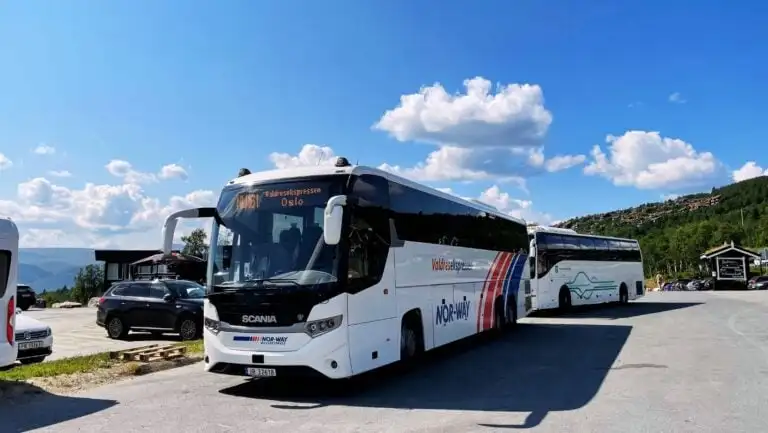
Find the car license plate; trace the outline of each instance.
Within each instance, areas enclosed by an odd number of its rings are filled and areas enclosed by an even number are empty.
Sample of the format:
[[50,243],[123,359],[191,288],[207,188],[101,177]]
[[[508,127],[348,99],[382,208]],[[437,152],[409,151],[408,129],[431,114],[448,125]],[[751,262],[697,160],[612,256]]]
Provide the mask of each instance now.
[[276,369],[266,368],[246,367],[246,375],[253,377],[272,377],[276,376]]
[[18,345],[18,349],[20,350],[24,350],[35,349],[43,347],[43,342],[39,341],[35,341],[33,342],[27,342],[19,343]]

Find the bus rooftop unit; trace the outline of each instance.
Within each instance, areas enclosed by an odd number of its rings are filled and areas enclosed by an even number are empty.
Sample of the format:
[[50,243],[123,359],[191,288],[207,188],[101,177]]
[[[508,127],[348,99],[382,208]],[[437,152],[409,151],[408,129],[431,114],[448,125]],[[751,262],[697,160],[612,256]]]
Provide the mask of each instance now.
[[511,327],[532,309],[527,255],[528,239],[525,223],[487,205],[471,202],[374,168],[350,165],[345,158],[339,158],[334,166],[316,166],[251,173],[246,170],[224,187],[215,208],[190,209],[169,216],[164,227],[164,252],[170,253],[176,218],[214,217],[208,266],[208,292],[204,305],[205,370],[216,373],[259,377],[313,375],[344,379],[488,330]]
[[19,233],[17,227],[11,219],[0,217],[0,323],[2,323],[2,331],[0,335],[0,367],[5,367],[15,363],[17,356],[17,348],[15,338],[15,322],[18,255]]
[[537,226],[529,229],[530,246],[529,275],[535,297],[533,301],[535,310],[561,309],[566,310],[572,306],[587,305],[614,302],[626,303],[644,295],[644,277],[641,251],[637,240],[580,234],[571,229]]

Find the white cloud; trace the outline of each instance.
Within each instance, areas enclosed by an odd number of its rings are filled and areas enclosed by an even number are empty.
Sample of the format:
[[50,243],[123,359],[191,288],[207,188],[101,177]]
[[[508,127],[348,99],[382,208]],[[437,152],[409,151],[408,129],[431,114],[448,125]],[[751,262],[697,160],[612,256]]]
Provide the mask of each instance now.
[[321,146],[313,144],[304,144],[298,155],[291,155],[287,153],[272,152],[269,156],[270,160],[278,169],[302,166],[323,165],[332,165],[335,161],[335,154],[332,148],[327,146]]
[[173,163],[174,164],[168,164],[162,167],[158,176],[162,179],[178,179],[185,180],[188,178],[188,174],[185,168],[177,164]]
[[586,161],[586,155],[556,155],[544,163],[545,169],[549,172],[555,172],[565,170],[574,166],[582,164]]
[[158,173],[144,172],[136,170],[130,162],[118,159],[112,159],[105,167],[109,173],[116,177],[122,178],[126,184],[146,184],[156,182],[159,180],[178,179],[186,180],[188,176],[186,169],[176,164],[168,164],[163,166]]
[[2,153],[0,153],[0,171],[7,169],[13,166],[13,162]]
[[509,193],[502,191],[496,184],[481,193],[478,198],[482,202],[492,205],[501,211],[513,216],[524,219],[528,223],[535,223],[541,225],[549,225],[553,223],[554,219],[551,215],[537,211],[533,207],[533,202],[529,200],[524,200],[512,198]]
[[[499,181],[518,180],[530,171],[529,155],[533,148],[540,153],[547,132],[552,120],[552,115],[545,107],[541,86],[529,84],[518,84],[498,85],[494,91],[490,81],[481,77],[464,80],[466,92],[462,94],[449,94],[441,84],[423,87],[416,93],[401,96],[399,105],[387,111],[373,126],[374,130],[385,131],[399,142],[414,141],[436,145],[438,149],[430,153],[425,161],[410,167],[386,164],[379,167],[418,180],[468,180],[495,179]],[[543,159],[538,166],[543,166]]]
[[673,103],[683,104],[687,102],[682,96],[679,92],[675,92],[671,94],[670,94],[668,98],[669,101]]
[[709,152],[697,152],[692,145],[680,139],[663,137],[658,132],[628,131],[620,137],[608,135],[606,141],[609,145],[609,157],[605,154],[599,145],[595,145],[592,151],[592,161],[583,169],[586,175],[599,175],[611,180],[616,186],[634,186],[641,189],[650,189],[667,188],[671,189],[697,186],[720,175],[723,165]]
[[[96,247],[107,244],[121,248],[142,247],[156,247],[160,245],[160,230],[164,218],[173,211],[191,207],[215,205],[215,195],[213,191],[197,190],[182,196],[172,196],[167,201],[148,196],[139,184],[127,183],[116,185],[86,183],[82,189],[72,189],[58,185],[43,177],[37,177],[18,185],[16,198],[12,200],[0,200],[0,213],[11,217],[22,225],[22,245],[27,246],[49,246],[56,245]],[[119,166],[113,164],[112,168],[122,173]],[[204,221],[192,224],[199,227]]]
[[740,168],[732,172],[732,178],[734,182],[738,182],[746,180],[765,175],[768,175],[768,169],[764,169],[755,162],[753,161],[749,161]]
[[[551,215],[537,211],[533,207],[533,201],[513,198],[509,193],[502,191],[498,185],[493,185],[479,194],[475,199],[479,200],[496,208],[500,211],[506,213],[515,217],[524,219],[528,223],[535,223],[541,225],[550,225],[556,223]],[[473,197],[462,196],[453,191],[451,188],[435,188],[441,191],[471,201]]]
[[72,175],[69,171],[65,170],[61,170],[57,171],[53,170],[48,172],[49,175],[53,177],[60,177],[62,178],[67,177],[71,177]]
[[[494,185],[481,193],[475,198],[496,207],[501,211],[517,217],[543,224],[549,224],[553,219],[551,215],[534,210],[531,201],[512,198],[509,193],[501,191],[499,185]],[[314,165],[319,161],[323,164],[333,161],[334,151],[329,147],[322,147],[309,144],[303,146],[298,155],[292,155],[285,153],[271,153],[270,159],[276,168],[284,168]],[[473,197],[461,196],[454,192],[452,188],[446,187],[440,187],[435,189],[469,200]],[[525,179],[520,178],[511,181],[527,192]],[[397,167],[389,167],[390,171],[402,171]]]
[[52,155],[56,152],[55,148],[44,144],[39,144],[33,151],[33,153],[40,155]]

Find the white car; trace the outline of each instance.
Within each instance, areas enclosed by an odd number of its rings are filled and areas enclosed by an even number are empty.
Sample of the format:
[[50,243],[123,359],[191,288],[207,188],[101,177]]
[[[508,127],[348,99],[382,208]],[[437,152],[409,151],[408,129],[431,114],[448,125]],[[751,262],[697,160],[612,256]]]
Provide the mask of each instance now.
[[24,364],[29,364],[42,362],[46,357],[52,354],[53,339],[51,327],[34,318],[22,313],[21,309],[17,307],[16,314],[16,321],[15,338],[18,349],[17,360]]

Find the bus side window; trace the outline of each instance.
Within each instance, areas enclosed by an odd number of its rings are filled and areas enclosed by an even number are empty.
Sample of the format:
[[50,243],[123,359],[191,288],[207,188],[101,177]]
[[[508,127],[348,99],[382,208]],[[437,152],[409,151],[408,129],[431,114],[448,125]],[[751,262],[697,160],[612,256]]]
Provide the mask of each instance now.
[[350,293],[355,293],[377,284],[381,280],[385,268],[391,242],[389,219],[389,185],[386,179],[371,175],[362,175],[355,178],[352,185],[352,194],[357,203],[351,208],[349,240],[347,263],[347,280]]

